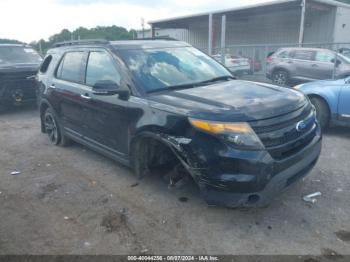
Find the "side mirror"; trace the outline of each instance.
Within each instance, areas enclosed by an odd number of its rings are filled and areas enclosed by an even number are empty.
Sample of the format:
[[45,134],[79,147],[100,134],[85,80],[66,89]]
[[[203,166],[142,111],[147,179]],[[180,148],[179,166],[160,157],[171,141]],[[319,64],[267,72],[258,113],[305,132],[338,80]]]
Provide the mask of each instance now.
[[119,98],[122,100],[128,100],[130,96],[130,94],[129,90],[123,89],[115,82],[111,80],[99,80],[101,81],[97,81],[95,85],[92,87],[92,91],[94,95],[103,96],[119,95]]
[[337,60],[333,59],[332,58],[331,62],[336,64],[336,68],[337,67],[342,63],[338,58]]
[[130,94],[129,90],[122,89],[116,82],[109,80],[102,80],[97,82],[96,82],[92,89],[94,95],[107,96],[114,95],[118,94],[120,99],[124,100],[128,100]]
[[94,95],[113,95],[117,94],[120,89],[119,85],[113,81],[109,80],[102,80],[96,82],[92,89]]

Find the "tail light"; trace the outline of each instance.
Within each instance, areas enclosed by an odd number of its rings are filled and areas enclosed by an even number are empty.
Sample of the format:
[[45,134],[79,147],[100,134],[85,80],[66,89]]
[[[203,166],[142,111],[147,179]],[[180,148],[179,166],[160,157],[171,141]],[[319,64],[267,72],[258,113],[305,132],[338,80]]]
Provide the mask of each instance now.
[[273,62],[273,58],[270,56],[268,57],[267,58],[267,63],[269,63]]

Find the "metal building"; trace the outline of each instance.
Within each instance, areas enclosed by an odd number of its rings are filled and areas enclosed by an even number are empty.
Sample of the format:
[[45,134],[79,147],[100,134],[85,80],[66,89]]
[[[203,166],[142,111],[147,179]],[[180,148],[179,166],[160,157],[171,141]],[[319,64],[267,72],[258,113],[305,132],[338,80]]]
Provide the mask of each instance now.
[[[155,21],[150,21],[151,29],[148,36],[170,36],[185,41],[210,54],[219,53],[222,48],[239,50],[236,47],[240,46],[241,48],[252,46],[261,47],[260,52],[268,52],[271,46],[299,45],[312,44],[316,45],[327,43],[340,43],[345,42],[350,43],[350,5],[331,0],[280,0],[261,4],[223,10]],[[253,52],[250,47],[249,52]]]

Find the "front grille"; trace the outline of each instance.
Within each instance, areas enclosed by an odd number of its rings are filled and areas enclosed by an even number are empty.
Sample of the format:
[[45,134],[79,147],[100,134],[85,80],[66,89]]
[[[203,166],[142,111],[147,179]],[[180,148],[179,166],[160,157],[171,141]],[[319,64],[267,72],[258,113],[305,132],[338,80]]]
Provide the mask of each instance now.
[[21,101],[33,100],[36,98],[36,94],[35,83],[34,79],[28,79],[28,77],[35,75],[35,71],[26,71],[22,72],[0,72],[0,99],[3,101],[8,101],[8,103],[12,103],[15,99],[15,97],[21,97]]
[[[258,136],[265,147],[272,157],[279,160],[290,156],[297,153],[310,143],[316,134],[316,122],[315,115],[310,105],[308,105],[288,115],[267,121],[260,121],[255,123],[251,123],[252,128]],[[305,125],[303,129],[298,131],[296,127],[299,122],[303,121]]]

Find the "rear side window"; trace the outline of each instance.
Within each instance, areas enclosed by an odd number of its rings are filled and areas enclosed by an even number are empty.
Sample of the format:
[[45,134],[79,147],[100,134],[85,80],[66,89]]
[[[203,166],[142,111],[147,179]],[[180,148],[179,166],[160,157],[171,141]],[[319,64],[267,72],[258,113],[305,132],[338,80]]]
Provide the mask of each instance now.
[[82,82],[82,64],[84,56],[84,52],[67,52],[61,62],[59,68],[58,68],[56,76],[61,79],[73,82]]
[[313,60],[315,51],[303,50],[295,50],[297,51],[292,51],[290,55],[291,58],[302,60],[306,60],[309,61]]
[[42,73],[46,73],[52,60],[52,55],[50,55],[46,57],[41,66],[39,71]]
[[331,53],[332,52],[318,51],[316,54],[315,60],[319,62],[327,62],[332,63],[332,60],[333,62],[335,58],[335,54]]
[[109,54],[108,54],[104,52],[100,52],[96,51],[97,52],[90,52],[87,68],[86,75],[86,84],[90,86],[94,86],[98,81],[106,80],[110,80],[120,85],[120,81],[121,77],[112,60]]

